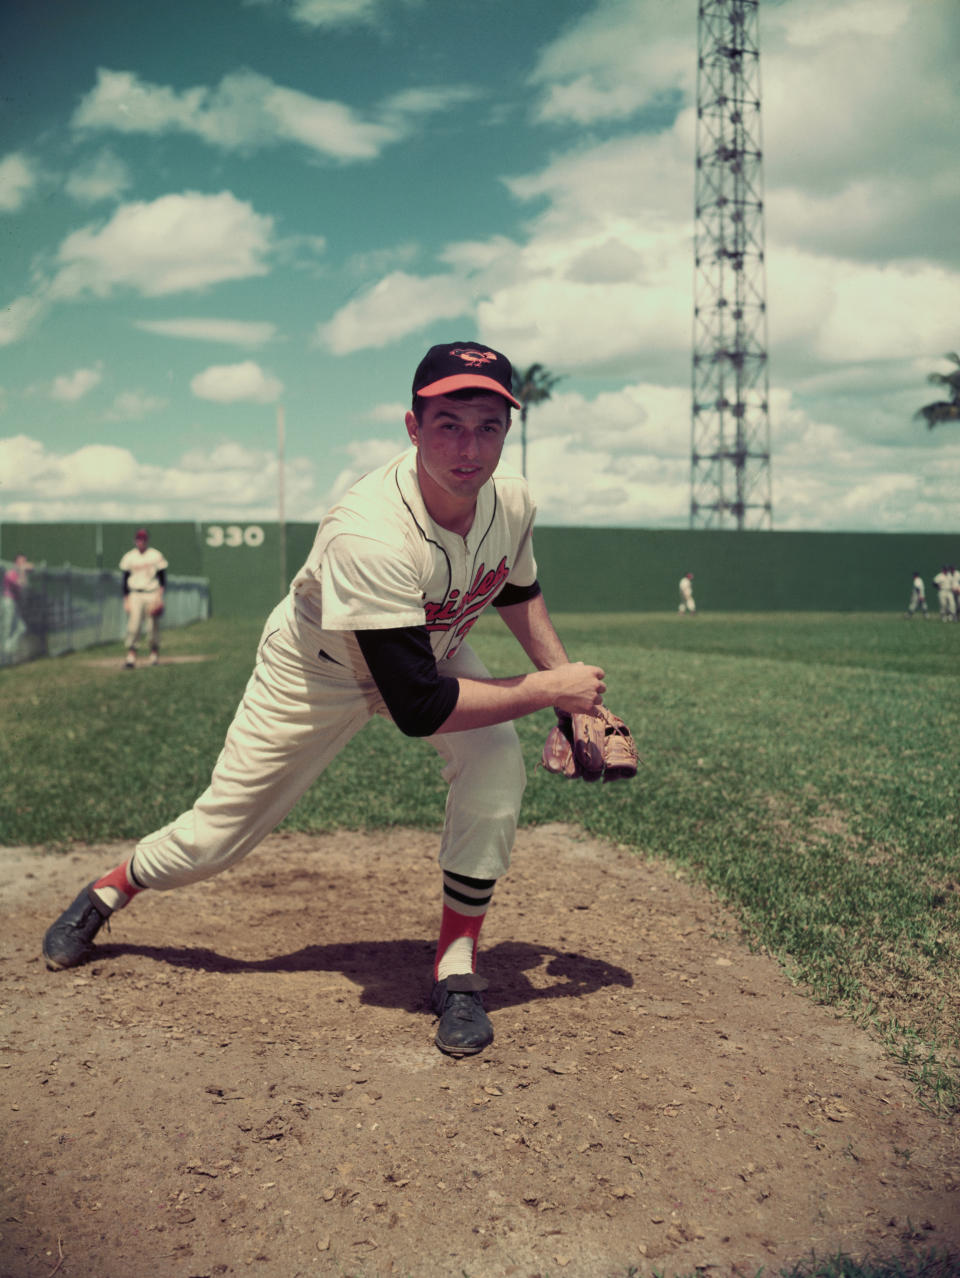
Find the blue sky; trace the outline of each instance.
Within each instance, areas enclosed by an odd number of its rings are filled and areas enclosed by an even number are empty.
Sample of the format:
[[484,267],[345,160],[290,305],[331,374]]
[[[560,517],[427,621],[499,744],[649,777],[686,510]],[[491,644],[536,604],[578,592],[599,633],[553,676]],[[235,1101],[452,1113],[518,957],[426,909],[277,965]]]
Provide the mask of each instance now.
[[[265,520],[277,515],[277,407],[286,421],[286,517],[314,521],[353,478],[399,450],[413,367],[431,342],[477,338],[504,350],[519,366],[538,360],[563,377],[550,402],[531,411],[528,470],[544,523],[683,528],[688,523],[696,45],[696,0],[484,0],[204,0],[140,6],[125,0],[37,0],[0,9],[0,61],[5,105],[0,161],[0,520]],[[960,169],[956,141],[960,9],[953,0],[763,0],[761,20],[774,527],[954,532],[960,511],[960,428],[928,430],[911,415],[937,393],[925,380],[960,343]],[[504,463],[519,466],[519,431],[513,432]]]

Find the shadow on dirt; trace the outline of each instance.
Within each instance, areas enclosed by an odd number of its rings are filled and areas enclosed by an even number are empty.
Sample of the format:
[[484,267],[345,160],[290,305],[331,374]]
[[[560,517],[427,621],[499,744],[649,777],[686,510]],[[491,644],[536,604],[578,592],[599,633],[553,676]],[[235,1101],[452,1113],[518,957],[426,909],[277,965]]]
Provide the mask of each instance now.
[[[176,967],[220,973],[338,972],[361,988],[361,1003],[418,1012],[429,998],[429,983],[434,947],[432,942],[408,939],[377,942],[364,941],[308,946],[292,953],[253,960],[230,957],[205,947],[165,947],[130,944],[101,944],[93,961],[99,963],[128,956],[138,956]],[[628,971],[605,961],[536,944],[514,941],[501,943],[482,953],[482,973],[491,983],[484,1001],[490,1010],[558,998],[580,998],[610,986],[632,987],[634,978]],[[536,985],[526,973],[539,973]],[[544,974],[552,980],[545,984]]]

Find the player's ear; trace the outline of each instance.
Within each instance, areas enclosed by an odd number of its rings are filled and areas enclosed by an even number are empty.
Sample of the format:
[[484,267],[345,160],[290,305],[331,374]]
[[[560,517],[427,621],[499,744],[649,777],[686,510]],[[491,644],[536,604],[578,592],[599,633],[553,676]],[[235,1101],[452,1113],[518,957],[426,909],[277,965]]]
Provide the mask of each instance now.
[[418,445],[418,431],[419,429],[416,417],[412,411],[407,411],[405,418],[405,424],[409,438],[414,445]]

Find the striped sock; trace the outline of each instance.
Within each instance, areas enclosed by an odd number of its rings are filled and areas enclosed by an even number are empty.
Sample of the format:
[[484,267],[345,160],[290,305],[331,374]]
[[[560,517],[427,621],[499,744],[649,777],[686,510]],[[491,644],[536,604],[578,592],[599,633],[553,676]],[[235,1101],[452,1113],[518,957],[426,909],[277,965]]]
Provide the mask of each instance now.
[[478,938],[493,892],[496,880],[472,878],[443,870],[443,901],[441,927],[435,958],[434,978],[439,981],[449,976],[475,972]]
[[134,879],[131,868],[132,857],[92,884],[92,889],[103,904],[113,911],[123,908],[143,889]]

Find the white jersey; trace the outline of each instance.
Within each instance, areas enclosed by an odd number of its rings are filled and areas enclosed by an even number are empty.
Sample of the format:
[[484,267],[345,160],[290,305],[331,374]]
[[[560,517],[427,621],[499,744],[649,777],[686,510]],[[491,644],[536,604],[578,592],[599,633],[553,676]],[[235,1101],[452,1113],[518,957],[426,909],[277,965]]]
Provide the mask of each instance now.
[[479,492],[474,523],[465,537],[436,525],[426,510],[417,478],[416,448],[411,448],[388,464],[364,476],[321,521],[311,552],[293,581],[285,612],[302,642],[356,672],[366,670],[353,630],[426,626],[436,660],[452,657],[482,612],[507,584],[531,586],[538,575],[531,542],[535,508],[525,480],[516,475],[493,476]]
[[684,576],[679,583],[679,590],[684,599],[689,599],[692,595],[692,583],[688,577]]
[[918,598],[925,598],[925,588],[923,579],[920,575],[916,575],[913,579],[912,586]]
[[160,551],[152,547],[142,551],[135,547],[125,553],[119,564],[120,570],[129,574],[128,587],[129,591],[147,592],[159,589],[160,585],[157,574],[168,567],[168,563]]
[[951,574],[941,571],[936,574],[933,579],[933,583],[940,592],[945,592],[951,589]]

